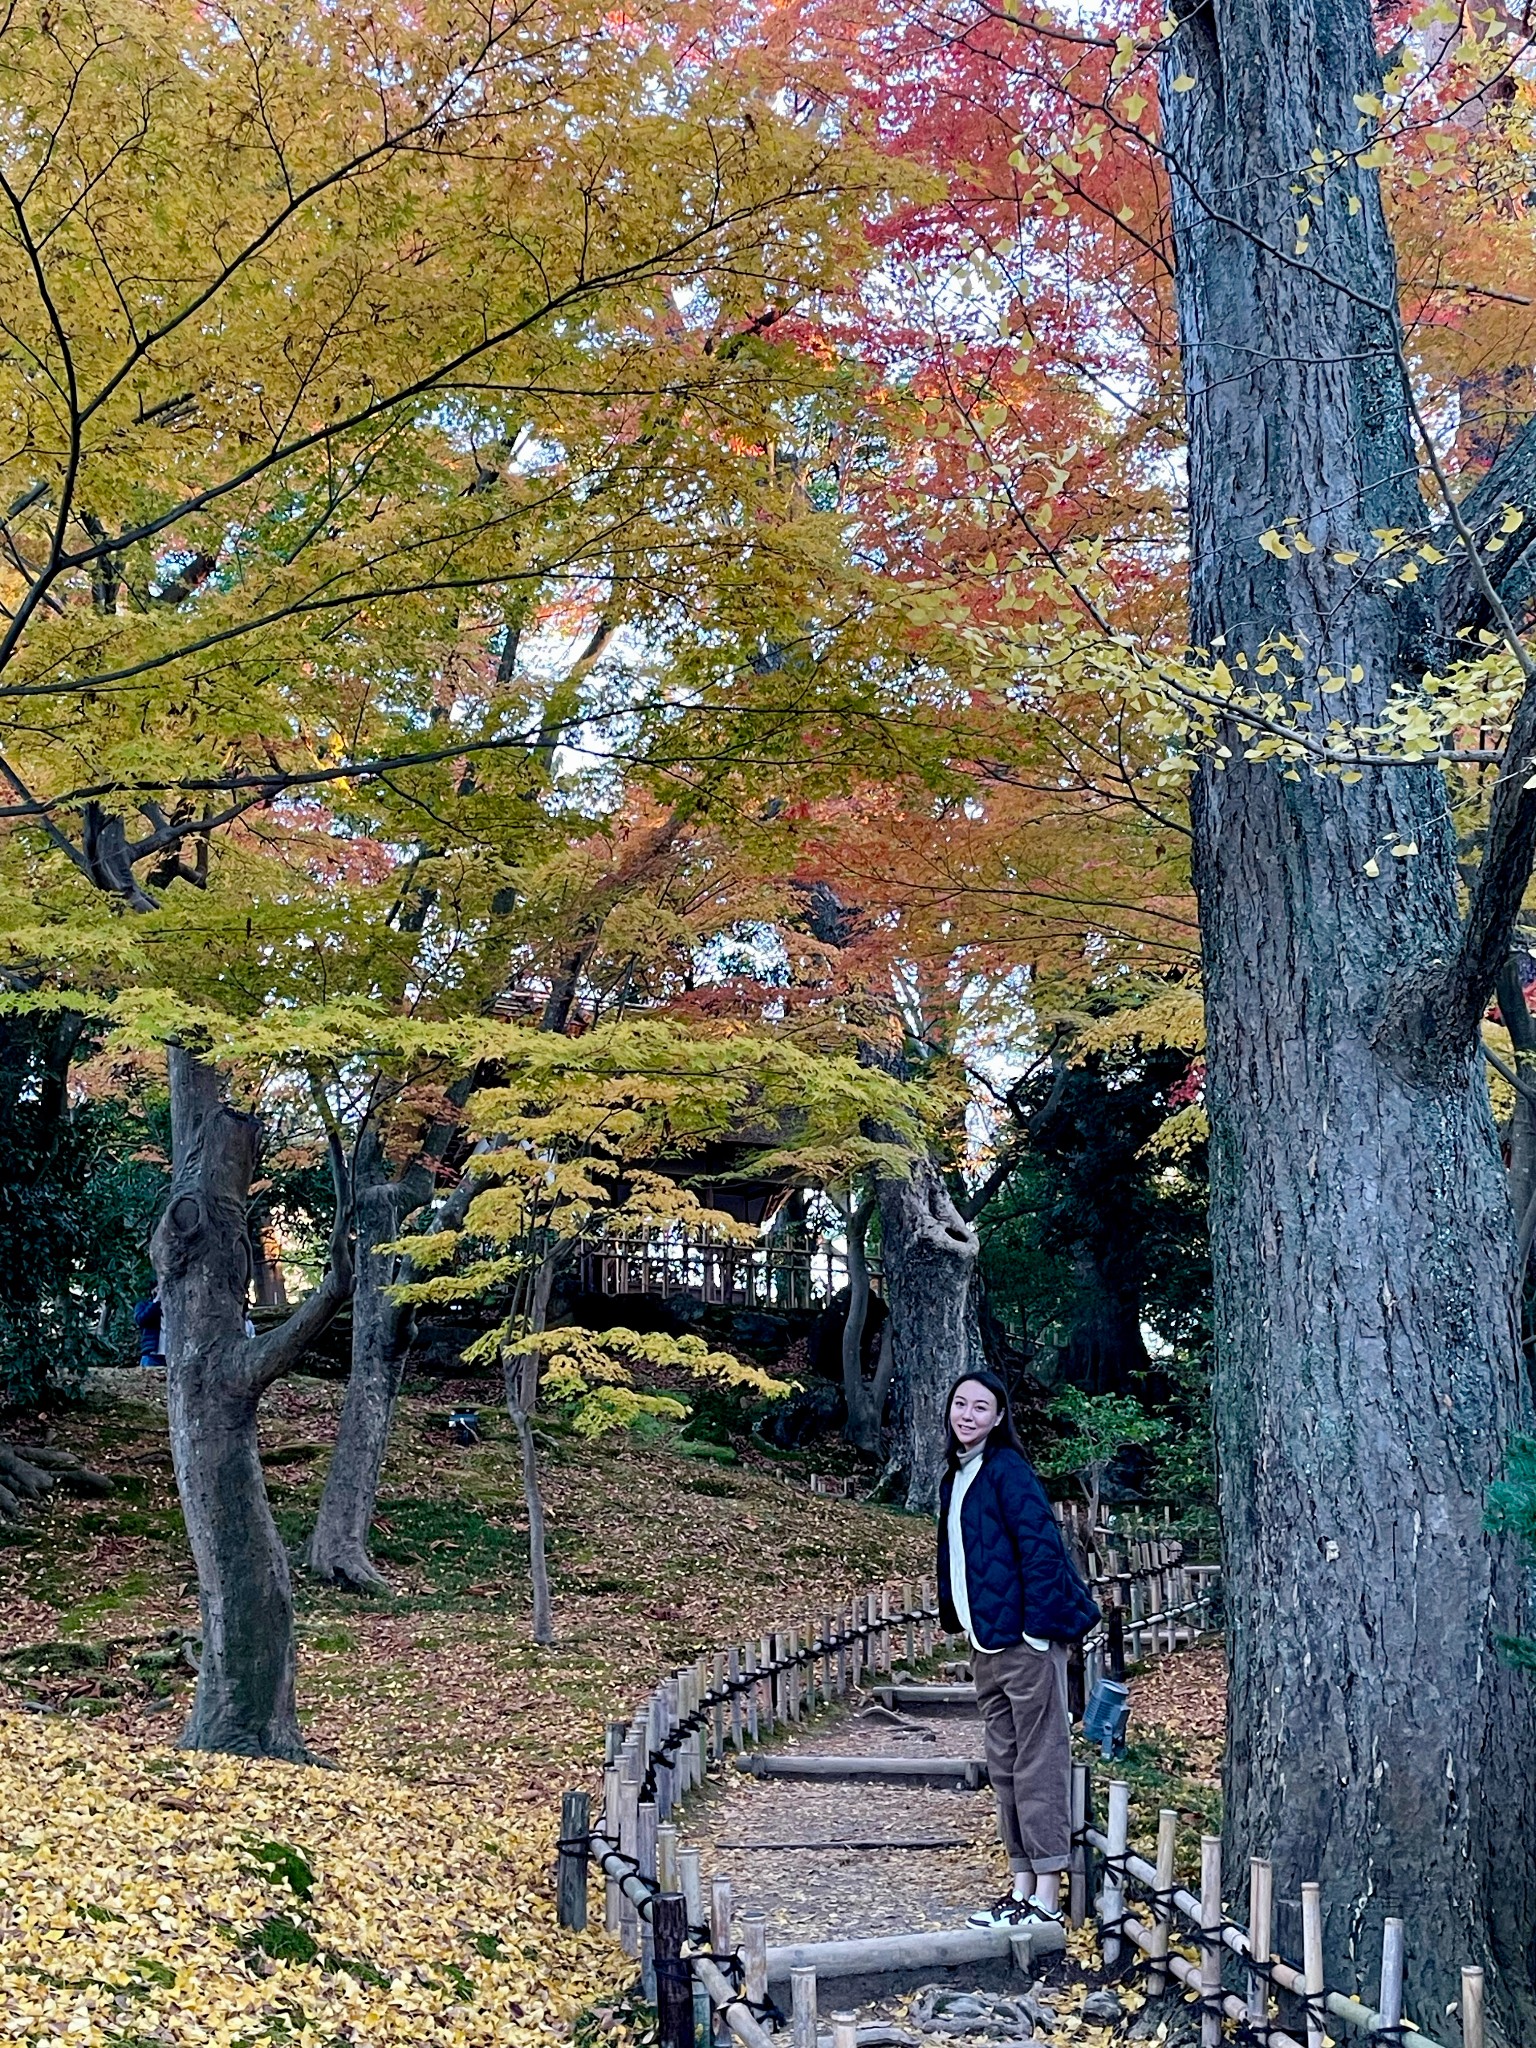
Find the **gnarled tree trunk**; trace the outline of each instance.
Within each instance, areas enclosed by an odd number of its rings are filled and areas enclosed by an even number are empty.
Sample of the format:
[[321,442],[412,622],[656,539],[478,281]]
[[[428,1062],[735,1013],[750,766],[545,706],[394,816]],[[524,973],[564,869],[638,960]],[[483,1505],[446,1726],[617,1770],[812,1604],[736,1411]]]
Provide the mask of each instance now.
[[[1297,1953],[1300,1884],[1322,1882],[1329,1981],[1373,1983],[1383,1915],[1407,1916],[1413,2012],[1440,2027],[1464,1962],[1486,1963],[1500,2038],[1531,2040],[1536,1747],[1530,1680],[1509,1670],[1497,1638],[1521,1624],[1517,1560],[1484,1527],[1485,1498],[1512,1429],[1528,1421],[1515,1326],[1511,1215],[1474,1036],[1493,978],[1486,925],[1459,917],[1456,848],[1440,773],[1428,765],[1369,771],[1353,784],[1243,758],[1243,735],[1228,728],[1229,759],[1207,759],[1194,790],[1195,866],[1206,976],[1218,1450],[1232,1636],[1226,1823],[1239,1873],[1250,1850],[1275,1857],[1279,1940]],[[1300,650],[1286,694],[1368,722],[1393,684],[1423,666],[1424,620],[1413,591],[1385,587],[1371,530],[1424,523],[1399,351],[1394,260],[1374,173],[1359,168],[1361,101],[1382,89],[1367,0],[1209,0],[1186,8],[1165,65],[1164,120],[1171,170],[1189,436],[1192,641],[1233,661],[1283,634]],[[1319,699],[1320,668],[1348,686]]]
[[260,1143],[258,1122],[223,1103],[217,1070],[178,1047],[169,1056],[173,1162],[172,1188],[151,1245],[169,1334],[167,1390],[171,1446],[182,1508],[198,1575],[203,1647],[194,1705],[181,1739],[184,1747],[307,1761],[295,1703],[295,1647],[290,1565],[271,1513],[258,1452],[257,1411],[263,1391],[301,1356],[345,1297],[351,1279],[342,1219],[326,1278],[283,1325],[257,1339],[244,1336],[250,1259],[245,1210]]
[[936,1505],[944,1461],[947,1423],[943,1400],[950,1384],[963,1370],[984,1368],[985,1361],[972,1287],[979,1247],[977,1235],[958,1210],[933,1159],[923,1155],[906,1178],[884,1177],[879,1182],[883,1287],[889,1313],[894,1383],[897,1387],[909,1508],[928,1511]]
[[390,1290],[404,1276],[402,1255],[380,1249],[399,1238],[405,1217],[427,1197],[431,1182],[424,1170],[393,1180],[376,1134],[370,1126],[357,1147],[353,1173],[353,1206],[356,1230],[355,1283],[352,1299],[351,1365],[338,1428],[315,1525],[304,1554],[304,1567],[320,1579],[357,1593],[376,1594],[389,1590],[367,1555],[380,1478],[409,1344],[411,1311],[392,1300]]

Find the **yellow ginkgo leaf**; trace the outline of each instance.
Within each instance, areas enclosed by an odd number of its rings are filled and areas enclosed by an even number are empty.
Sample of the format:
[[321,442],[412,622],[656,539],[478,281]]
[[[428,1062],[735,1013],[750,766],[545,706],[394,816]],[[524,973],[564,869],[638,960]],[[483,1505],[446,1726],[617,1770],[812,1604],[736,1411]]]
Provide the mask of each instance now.
[[1185,93],[1193,89],[1197,81],[1193,76],[1187,73],[1180,73],[1172,82],[1173,90],[1180,93]]

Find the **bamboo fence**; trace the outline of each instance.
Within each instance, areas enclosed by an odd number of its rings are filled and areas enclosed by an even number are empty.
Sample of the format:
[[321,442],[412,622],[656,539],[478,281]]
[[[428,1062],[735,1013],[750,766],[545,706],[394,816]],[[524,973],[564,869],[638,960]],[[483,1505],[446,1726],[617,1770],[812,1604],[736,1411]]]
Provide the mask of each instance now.
[[[682,1845],[673,1816],[708,1772],[832,1704],[930,1661],[942,1644],[935,1582],[863,1592],[831,1613],[716,1650],[663,1678],[630,1721],[608,1728],[601,1816],[592,1825],[586,1793],[567,1793],[562,1815],[559,1889],[562,1924],[586,1926],[588,1861],[602,1877],[604,1926],[639,1963],[643,1990],[658,2003],[662,2048],[690,2048],[719,2024],[747,2048],[783,2048],[818,2048],[815,1972],[791,1971],[792,2012],[786,2019],[768,1998],[766,1933],[762,1915],[734,1912],[730,1879],[716,1875],[706,1897],[698,1850]],[[1151,1860],[1130,1846],[1130,1785],[1110,1778],[1104,1824],[1095,1817],[1092,1766],[1073,1765],[1073,1843],[1066,1907],[1070,1925],[1096,1921],[1109,1970],[1138,1953],[1154,1993],[1176,1980],[1200,2003],[1203,2048],[1217,2048],[1230,2024],[1267,2048],[1322,2048],[1331,2022],[1398,2047],[1450,2048],[1403,2017],[1404,1923],[1385,1920],[1376,2005],[1324,1982],[1320,1885],[1302,1886],[1303,1958],[1299,1965],[1276,1953],[1273,1942],[1273,1870],[1267,1858],[1251,1859],[1246,1924],[1225,1914],[1220,1837],[1203,1837],[1199,1894],[1175,1883],[1176,1811],[1163,1810]],[[1102,1529],[1088,1554],[1102,1560],[1093,1580],[1108,1622],[1090,1638],[1086,1669],[1090,1686],[1120,1621],[1133,1656],[1199,1640],[1212,1608],[1215,1567],[1186,1564],[1177,1542],[1154,1536],[1120,1539]],[[1459,2048],[1484,2048],[1482,1971],[1463,1969]],[[848,2015],[835,2014],[833,2032],[857,2048]],[[1300,2015],[1281,2023],[1276,2008],[1288,2000]]]

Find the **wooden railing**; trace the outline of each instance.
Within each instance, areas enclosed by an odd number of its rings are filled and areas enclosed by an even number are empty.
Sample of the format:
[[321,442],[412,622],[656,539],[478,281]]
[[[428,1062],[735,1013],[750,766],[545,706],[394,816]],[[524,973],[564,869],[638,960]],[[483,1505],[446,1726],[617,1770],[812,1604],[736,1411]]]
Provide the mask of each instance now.
[[595,1236],[582,1242],[581,1277],[587,1291],[610,1296],[650,1296],[691,1295],[709,1304],[767,1311],[806,1310],[825,1305],[847,1284],[846,1258],[831,1246],[795,1246],[767,1240],[754,1244],[727,1244],[679,1232],[624,1236]]

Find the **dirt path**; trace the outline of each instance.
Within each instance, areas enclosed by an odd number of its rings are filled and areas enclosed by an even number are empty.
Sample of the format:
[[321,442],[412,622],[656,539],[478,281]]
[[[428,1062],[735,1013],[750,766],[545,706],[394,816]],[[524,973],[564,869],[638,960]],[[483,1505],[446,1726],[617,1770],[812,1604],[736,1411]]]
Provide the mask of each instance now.
[[[995,1899],[1009,1884],[990,1791],[756,1777],[732,1765],[689,1801],[683,1837],[701,1849],[705,1874],[730,1876],[736,1907],[765,1913],[770,1945],[960,1928],[970,1911]],[[1224,1665],[1220,1645],[1211,1644],[1153,1661],[1133,1675],[1130,1774],[1138,1823],[1170,1801],[1181,1811],[1181,1848],[1186,1856],[1211,1818],[1224,1703]],[[1032,1987],[1013,1979],[1000,2004],[982,1999],[975,2041],[1045,2041],[1082,2048],[1146,2038],[1185,2043],[1182,2011],[1149,2011],[1133,1982],[1106,1984],[1095,1935],[1089,1926],[1070,1934],[1067,1954],[1045,1959]],[[867,1691],[846,1705],[826,1710],[766,1746],[775,1755],[980,1759],[984,1754],[981,1723],[974,1711],[884,1711]],[[954,2048],[966,2037],[968,2002],[961,1972],[933,1972],[946,1983],[925,1992],[872,1996],[858,2006],[863,2021],[895,2025],[906,2040],[944,2034]],[[829,1983],[822,1995],[823,2021],[831,1998],[852,2005]],[[1166,1755],[1172,1772],[1150,1762]]]
[[[889,1784],[816,1783],[754,1778],[732,1769],[689,1807],[685,1834],[704,1851],[704,1868],[730,1875],[738,1907],[762,1909],[768,1916],[769,1944],[962,1926],[969,1911],[995,1897],[1008,1883],[1007,1863],[997,1842],[993,1795]],[[923,1738],[857,1706],[827,1712],[776,1747],[779,1754],[979,1758],[983,1755],[980,1719],[970,1716],[922,1717]],[[906,1841],[947,1837],[954,1845],[940,1848],[753,1848],[749,1843]]]

